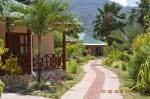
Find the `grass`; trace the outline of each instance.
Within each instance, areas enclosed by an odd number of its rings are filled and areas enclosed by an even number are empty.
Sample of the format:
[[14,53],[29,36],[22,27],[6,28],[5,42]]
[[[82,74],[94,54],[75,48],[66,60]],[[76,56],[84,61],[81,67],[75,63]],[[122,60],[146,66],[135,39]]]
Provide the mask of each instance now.
[[[120,88],[124,90],[125,89],[126,90],[130,90],[130,87],[131,89],[134,85],[134,81],[133,80],[129,78],[128,71],[127,70],[123,70],[120,68],[115,68],[107,66],[105,66],[106,68],[116,73],[119,77],[121,84]],[[136,92],[132,91],[129,93],[125,93],[123,94],[124,98],[125,99],[150,99],[150,96],[143,96],[137,92],[135,91]]]

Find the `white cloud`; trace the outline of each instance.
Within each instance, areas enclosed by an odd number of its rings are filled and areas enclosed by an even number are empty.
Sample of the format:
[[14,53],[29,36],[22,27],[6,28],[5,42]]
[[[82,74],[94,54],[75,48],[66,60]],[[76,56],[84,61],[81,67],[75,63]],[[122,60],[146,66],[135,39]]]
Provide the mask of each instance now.
[[110,0],[116,2],[124,6],[127,6],[128,4],[128,0]]

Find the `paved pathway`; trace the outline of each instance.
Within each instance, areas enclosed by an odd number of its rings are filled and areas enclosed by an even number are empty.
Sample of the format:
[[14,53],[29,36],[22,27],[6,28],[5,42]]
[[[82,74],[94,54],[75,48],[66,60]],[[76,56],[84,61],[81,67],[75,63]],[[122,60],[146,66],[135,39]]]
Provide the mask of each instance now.
[[[90,61],[88,64],[84,65],[85,76],[84,77],[81,82],[80,82],[73,87],[62,96],[61,99],[123,99],[122,95],[121,95],[118,93],[102,93],[102,91],[106,90],[104,91],[113,90],[111,91],[119,90],[120,83],[118,78],[116,74],[115,74],[111,71],[104,68],[101,64],[101,60],[97,60],[93,61]],[[13,93],[4,93],[0,99],[49,99],[47,98],[34,96],[26,95],[21,95]]]
[[96,73],[91,69],[91,65],[95,62],[94,61],[90,61],[88,64],[84,65],[84,70],[86,74],[85,75],[82,81],[73,87],[62,96],[61,99],[83,99],[87,91],[90,87],[91,86],[93,81],[94,81],[96,77]]
[[36,96],[25,95],[21,95],[14,93],[4,93],[0,99],[50,99],[48,98],[47,98]]
[[97,60],[95,61],[90,61],[88,64],[84,65],[84,69],[86,73],[84,78],[83,79],[83,80],[73,87],[62,96],[61,99],[123,99],[123,96],[118,93],[102,93],[102,91],[117,90],[119,90],[120,83],[118,78],[116,74],[115,74],[109,70],[105,69],[101,64],[101,60]]

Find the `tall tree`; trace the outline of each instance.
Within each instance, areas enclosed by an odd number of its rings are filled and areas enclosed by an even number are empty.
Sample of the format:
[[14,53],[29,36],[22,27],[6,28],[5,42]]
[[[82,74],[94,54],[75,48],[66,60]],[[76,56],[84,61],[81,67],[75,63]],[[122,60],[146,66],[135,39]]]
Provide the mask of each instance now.
[[110,3],[112,4],[106,3],[102,9],[98,8],[98,14],[96,16],[96,20],[94,22],[94,30],[96,38],[98,36],[102,38],[108,36],[112,30],[114,30],[118,28],[120,28],[124,26],[123,19],[125,18],[125,14],[119,14],[119,13],[121,9],[121,7],[115,3]]
[[139,23],[146,28],[145,29],[149,28],[148,27],[149,22],[150,18],[150,0],[140,0],[139,4],[138,2],[138,7],[132,10],[131,13],[131,14],[129,18],[130,23],[131,22],[135,21]]
[[[40,60],[41,52],[41,43],[42,37],[46,35],[48,33],[57,31],[63,33],[64,33],[71,30],[71,29],[76,25],[72,23],[72,19],[73,19],[68,13],[68,4],[63,1],[59,0],[35,0],[35,2],[33,4],[29,5],[25,5],[21,4],[19,5],[15,3],[12,4],[11,8],[12,8],[14,12],[19,12],[20,14],[20,19],[17,21],[21,21],[19,22],[22,23],[36,35],[37,35],[38,39],[38,52],[39,60]],[[39,73],[38,80],[40,83],[41,81],[41,68],[40,61],[39,62],[39,70],[38,75]]]
[[[59,0],[36,0],[33,4],[28,6],[22,5],[16,5],[14,2],[12,9],[13,7],[13,10],[21,13],[22,15],[19,17],[21,18],[20,21],[26,25],[28,29],[31,29],[38,38],[38,55],[40,61],[41,51],[41,45],[42,37],[46,35],[46,34],[51,32],[54,31],[54,23],[58,22],[64,22],[64,21],[68,16],[67,12],[68,6],[67,4]],[[38,81],[41,82],[41,63],[38,63],[39,67],[39,72]]]

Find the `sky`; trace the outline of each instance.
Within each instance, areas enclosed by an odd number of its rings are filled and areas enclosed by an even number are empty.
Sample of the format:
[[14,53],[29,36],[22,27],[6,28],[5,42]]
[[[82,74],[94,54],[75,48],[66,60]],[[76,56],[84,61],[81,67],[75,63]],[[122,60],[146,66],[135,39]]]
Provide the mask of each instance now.
[[116,2],[124,6],[132,6],[132,7],[137,5],[136,2],[140,1],[138,0],[110,0]]

